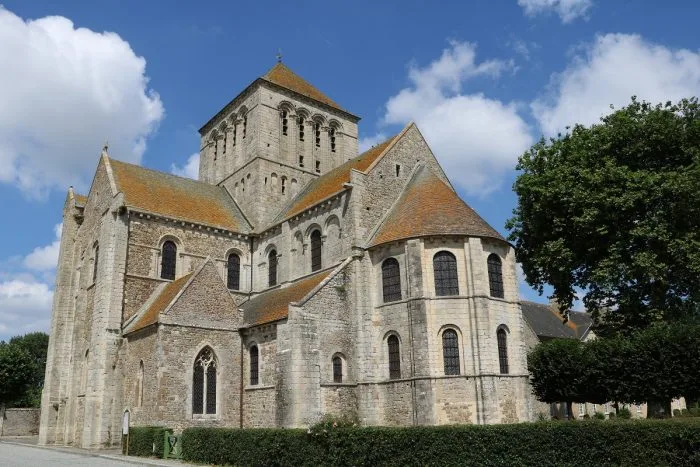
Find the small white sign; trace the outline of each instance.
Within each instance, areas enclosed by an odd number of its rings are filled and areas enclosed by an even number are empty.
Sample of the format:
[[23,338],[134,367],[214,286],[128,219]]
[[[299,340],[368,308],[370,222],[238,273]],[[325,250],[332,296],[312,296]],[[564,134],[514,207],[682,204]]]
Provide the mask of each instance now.
[[128,435],[129,433],[129,428],[130,414],[129,410],[125,410],[123,414],[123,427],[122,425],[123,431],[123,435]]

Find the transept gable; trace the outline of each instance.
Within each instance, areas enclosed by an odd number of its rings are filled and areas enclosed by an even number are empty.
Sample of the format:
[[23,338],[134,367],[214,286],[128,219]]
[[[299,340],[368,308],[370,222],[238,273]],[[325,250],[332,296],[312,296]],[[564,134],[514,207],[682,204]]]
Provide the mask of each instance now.
[[217,271],[214,262],[208,257],[196,270],[171,282],[162,284],[158,287],[135,315],[124,323],[124,335],[130,334],[157,323],[195,327],[201,327],[232,330],[238,329],[240,317],[234,300]]
[[274,220],[273,225],[277,224],[329,199],[347,189],[345,185],[351,181],[351,174],[353,170],[364,172],[387,151],[396,136],[394,136],[366,151],[360,155],[312,181],[293,198],[282,210]]

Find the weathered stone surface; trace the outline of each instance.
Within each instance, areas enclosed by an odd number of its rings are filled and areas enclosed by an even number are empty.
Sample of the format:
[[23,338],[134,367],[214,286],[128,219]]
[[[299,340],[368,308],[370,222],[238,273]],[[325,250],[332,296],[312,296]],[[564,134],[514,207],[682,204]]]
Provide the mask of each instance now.
[[[385,146],[376,149],[377,158],[364,171],[354,170],[339,183],[340,191],[273,223],[306,185],[357,155],[357,119],[348,113],[261,81],[233,100],[202,132],[200,182],[225,186],[254,227],[253,233],[232,232],[127,207],[113,180],[108,157],[101,158],[87,202],[77,204],[71,191],[66,201],[41,418],[40,442],[92,447],[109,446],[120,442],[122,413],[129,409],[132,425],[165,425],[179,431],[189,426],[295,427],[309,425],[325,414],[350,414],[366,425],[405,425],[468,423],[509,423],[533,419],[536,406],[530,394],[526,369],[526,348],[534,344],[532,332],[524,324],[519,306],[514,251],[503,239],[447,234],[404,239],[368,248],[369,241],[421,165],[450,187],[447,178],[414,124]],[[249,298],[275,288],[289,287],[312,273],[311,234],[321,232],[320,264],[325,278],[276,321],[245,328],[238,307]],[[215,414],[192,414],[196,358],[205,347],[211,349],[216,367],[216,390],[205,397],[216,397]],[[445,250],[456,257],[458,295],[436,296],[433,262],[434,255]],[[384,303],[382,263],[389,257],[399,262],[401,299]],[[445,375],[442,334],[449,328],[458,335],[459,375]],[[167,240],[176,244],[175,285],[162,287],[162,247]],[[487,257],[494,253],[501,259],[504,298],[490,297]],[[240,256],[239,289],[227,290],[227,259],[232,252]],[[398,338],[400,377],[390,380],[388,337]],[[497,329],[506,329],[509,374],[500,374]],[[251,381],[251,348],[258,347],[258,382]],[[271,251],[277,263],[276,285],[269,284]],[[342,361],[340,382],[333,377],[333,357]],[[154,312],[143,327],[133,327],[150,310]],[[300,141],[298,118],[304,116],[304,142]],[[95,247],[99,245],[97,275],[93,274]],[[282,134],[282,112],[287,112],[287,135]],[[334,128],[336,147],[332,150],[330,128]],[[317,147],[315,121],[321,125]]]

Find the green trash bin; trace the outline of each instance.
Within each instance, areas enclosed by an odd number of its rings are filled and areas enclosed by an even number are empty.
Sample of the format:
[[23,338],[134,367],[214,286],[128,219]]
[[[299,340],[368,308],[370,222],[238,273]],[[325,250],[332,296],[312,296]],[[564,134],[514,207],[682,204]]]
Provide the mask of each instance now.
[[182,451],[181,434],[174,434],[173,430],[164,430],[164,446],[163,459],[182,459]]

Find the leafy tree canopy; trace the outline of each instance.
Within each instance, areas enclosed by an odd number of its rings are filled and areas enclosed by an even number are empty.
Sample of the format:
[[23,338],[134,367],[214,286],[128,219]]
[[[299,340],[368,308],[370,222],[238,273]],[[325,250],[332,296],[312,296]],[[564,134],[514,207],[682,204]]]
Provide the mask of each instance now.
[[7,343],[0,341],[0,405],[4,404],[8,406],[37,407],[40,405],[41,393],[43,387],[48,345],[48,335],[42,332],[37,332],[14,337]]
[[541,293],[549,283],[563,313],[572,306],[577,288],[584,290],[583,302],[598,323],[598,334],[627,333],[659,321],[674,321],[700,312],[700,111],[697,98],[656,106],[633,99],[629,105],[601,119],[601,123],[588,127],[577,125],[568,133],[549,140],[542,139],[519,158],[517,169],[521,171],[514,185],[519,202],[506,226],[511,232],[509,239],[515,243],[517,260],[521,263],[527,282]]
[[584,343],[574,339],[557,339],[537,345],[528,356],[528,369],[530,373],[533,391],[538,400],[545,402],[585,402],[601,404],[608,402],[635,403],[661,403],[667,407],[665,415],[670,415],[669,404],[672,399],[683,397],[688,401],[696,400],[700,395],[700,373],[696,368],[700,355],[700,324],[691,322],[679,322],[668,325],[664,323],[651,326],[641,331],[636,331],[627,336],[621,335],[589,341]]

